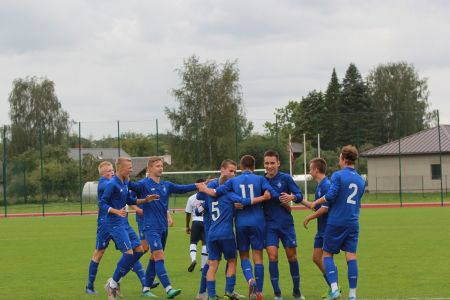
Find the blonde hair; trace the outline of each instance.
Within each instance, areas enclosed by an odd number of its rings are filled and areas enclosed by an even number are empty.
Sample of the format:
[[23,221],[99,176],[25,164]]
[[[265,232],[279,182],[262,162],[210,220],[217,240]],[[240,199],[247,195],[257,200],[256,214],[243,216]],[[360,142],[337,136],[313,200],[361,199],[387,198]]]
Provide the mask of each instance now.
[[147,164],[147,169],[151,168],[155,162],[159,161],[163,162],[164,161],[163,158],[162,158],[158,156],[153,156],[149,157]]
[[108,161],[102,161],[98,166],[98,171],[101,176],[103,169],[107,166],[111,166],[112,168],[112,163]]
[[115,162],[115,163],[116,170],[119,170],[120,166],[124,164],[126,162],[131,162],[131,159],[127,157],[118,157]]

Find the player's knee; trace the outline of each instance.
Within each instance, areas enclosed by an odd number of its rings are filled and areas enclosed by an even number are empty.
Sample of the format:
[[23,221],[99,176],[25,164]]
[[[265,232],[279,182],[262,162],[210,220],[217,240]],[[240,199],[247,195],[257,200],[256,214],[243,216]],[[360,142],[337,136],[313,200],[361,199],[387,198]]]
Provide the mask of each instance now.
[[322,257],[317,255],[313,255],[312,257],[312,261],[317,265],[318,265],[318,266],[322,264]]
[[99,263],[102,258],[103,255],[105,251],[105,249],[97,249],[99,250],[95,250],[93,255],[92,260],[96,262],[97,263]]
[[159,260],[163,260],[164,258],[164,252],[161,250],[155,250],[157,251],[153,251],[152,256],[155,261]]

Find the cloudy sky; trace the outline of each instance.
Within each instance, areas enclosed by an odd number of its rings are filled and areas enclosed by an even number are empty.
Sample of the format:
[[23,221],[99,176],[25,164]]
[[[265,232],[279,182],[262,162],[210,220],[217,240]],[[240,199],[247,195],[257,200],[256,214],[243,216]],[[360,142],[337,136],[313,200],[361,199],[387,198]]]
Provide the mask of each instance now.
[[450,71],[450,1],[303,1],[297,0],[221,1],[69,0],[40,1],[0,0],[0,124],[9,123],[7,99],[14,79],[29,76],[44,76],[55,82],[57,96],[73,120],[85,122],[83,132],[98,133],[100,127],[112,134],[116,131],[113,120],[135,121],[123,123],[122,130],[154,129],[154,119],[159,118],[160,130],[171,127],[163,112],[165,106],[175,107],[176,103],[170,93],[180,82],[175,71],[189,55],[196,54],[203,60],[237,60],[241,75],[241,83],[247,115],[259,128],[264,121],[273,119],[274,108],[285,106],[290,99],[299,99],[312,89],[325,90],[334,66],[341,80],[350,62],[354,62],[364,76],[379,63],[405,61],[414,64],[421,77],[428,77],[431,109],[439,109],[443,123],[450,123],[449,95]]

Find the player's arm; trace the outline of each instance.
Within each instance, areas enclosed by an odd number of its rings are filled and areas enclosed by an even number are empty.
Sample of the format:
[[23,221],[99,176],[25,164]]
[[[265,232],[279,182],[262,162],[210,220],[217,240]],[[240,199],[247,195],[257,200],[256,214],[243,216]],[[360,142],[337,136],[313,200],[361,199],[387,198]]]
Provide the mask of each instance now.
[[308,226],[309,221],[310,221],[323,215],[328,213],[328,207],[326,206],[322,206],[322,207],[313,213],[305,217],[303,224],[306,229],[308,229],[307,224]]
[[171,182],[166,182],[169,193],[183,194],[189,192],[197,190],[197,185],[195,184],[189,184],[185,185],[175,184]]
[[286,175],[286,179],[288,187],[288,189],[293,197],[293,199],[292,201],[296,203],[300,203],[308,207],[309,209],[309,202],[303,199],[303,195],[300,188],[298,186],[290,175]]
[[144,199],[140,199],[132,198],[130,195],[127,199],[127,204],[131,206],[139,205],[153,201],[159,199],[159,195],[157,194],[150,194],[152,195],[147,195]]
[[144,183],[142,182],[134,182],[129,180],[128,183],[128,188],[133,191],[137,194],[143,194],[145,193],[144,188]]
[[198,186],[199,191],[204,193],[212,197],[219,197],[231,191],[232,191],[232,183],[231,179],[228,179],[225,183],[215,188],[216,189],[209,188],[203,183],[198,184],[197,188]]
[[122,217],[126,217],[126,212],[125,208],[117,209],[116,209],[111,206],[112,202],[112,198],[114,193],[114,185],[112,184],[108,184],[105,188],[101,198],[100,204],[103,210],[108,212],[108,214],[113,214],[118,215]]
[[261,186],[264,191],[268,191],[270,193],[271,197],[272,198],[279,199],[280,195],[270,184],[267,179],[262,176],[260,176],[261,180]]
[[140,216],[144,215],[143,214],[143,210],[136,205],[131,205],[131,207],[136,213],[137,214]]
[[332,177],[332,182],[330,187],[327,193],[322,197],[316,200],[312,203],[312,208],[316,207],[317,206],[326,202],[331,203],[333,203],[336,199],[339,193],[341,182],[340,177],[338,173],[334,173]]
[[167,211],[168,226],[171,227],[174,225],[173,219],[172,219],[170,211]]
[[190,234],[190,224],[191,216],[193,211],[193,207],[190,198],[188,198],[187,204],[185,209],[186,217],[186,233],[189,234]]

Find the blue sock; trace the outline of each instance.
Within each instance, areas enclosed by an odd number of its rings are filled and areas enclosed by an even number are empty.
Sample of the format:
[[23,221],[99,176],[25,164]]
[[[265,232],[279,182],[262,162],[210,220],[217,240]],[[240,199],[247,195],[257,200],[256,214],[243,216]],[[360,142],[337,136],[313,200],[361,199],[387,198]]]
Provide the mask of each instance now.
[[89,266],[88,284],[87,287],[91,289],[94,289],[94,282],[96,278],[99,263],[95,262],[92,260],[91,259]]
[[272,284],[273,288],[275,294],[280,294],[281,292],[279,285],[279,276],[278,261],[269,261],[269,268],[270,280]]
[[132,266],[135,262],[135,258],[133,254],[131,254],[123,253],[122,257],[120,258],[118,262],[112,278],[113,278],[113,280],[117,282],[130,270]]
[[200,284],[199,293],[205,293],[207,289],[206,282],[206,275],[209,269],[209,265],[207,264],[205,264],[202,271]]
[[164,264],[164,260],[159,260],[155,261],[155,269],[160,281],[164,288],[165,288],[170,285],[170,281]]
[[215,279],[214,281],[209,281],[208,279],[207,283],[208,295],[208,297],[212,298],[216,296],[216,283]]
[[300,276],[299,265],[297,260],[294,261],[290,262],[289,261],[290,273],[292,278],[293,284],[293,290],[296,294],[300,292]]
[[264,278],[264,265],[262,264],[255,264],[255,278],[257,285],[258,290],[262,293],[263,292]]
[[330,287],[330,284],[326,275],[324,273],[323,276],[328,286]]
[[142,287],[144,287],[145,283],[145,272],[142,266],[142,265],[139,260],[133,265],[132,270],[135,272],[139,279],[141,283]]
[[357,264],[357,260],[349,260],[351,261],[347,261],[348,269],[348,274],[349,288],[356,288],[357,286],[358,268]]
[[146,270],[145,277],[145,282],[144,286],[150,288],[153,284],[155,277],[156,277],[155,262],[154,260],[150,259]]
[[[137,263],[139,263],[140,266],[139,258],[143,256],[144,252],[134,252],[133,255],[133,257],[135,261],[131,267],[127,270],[126,269],[125,273],[121,276],[124,277],[128,274],[128,272],[132,270]],[[142,270],[142,266],[141,264],[141,268]],[[145,274],[144,275],[145,277]]]
[[336,266],[335,266],[333,257],[329,256],[331,257],[324,257],[324,264],[326,275],[331,286],[332,283],[337,283],[337,279]]
[[236,276],[234,275],[232,276],[226,277],[226,282],[225,293],[229,293],[229,294],[233,293],[235,287],[236,281]]
[[254,278],[252,270],[252,266],[249,259],[241,259],[241,267],[243,271],[244,276],[246,279],[247,283],[248,283],[250,279]]

